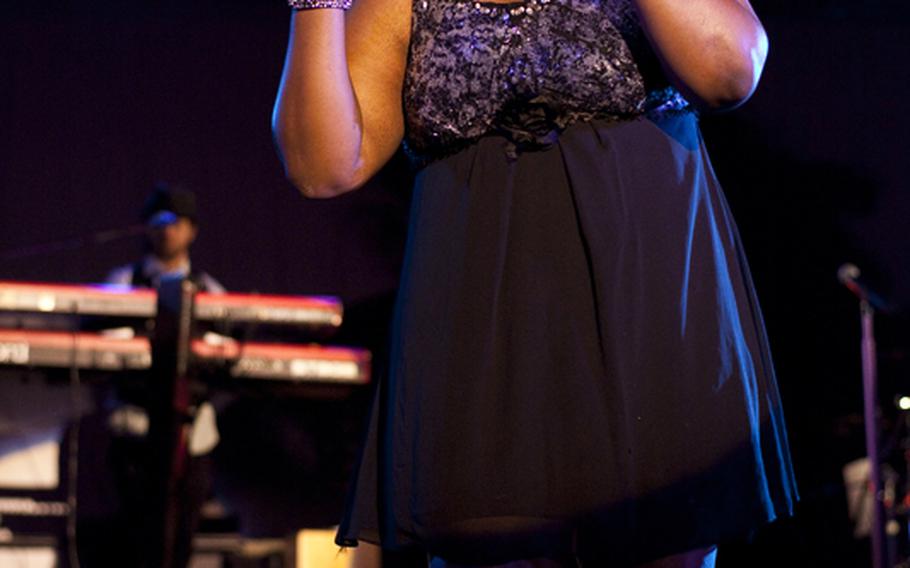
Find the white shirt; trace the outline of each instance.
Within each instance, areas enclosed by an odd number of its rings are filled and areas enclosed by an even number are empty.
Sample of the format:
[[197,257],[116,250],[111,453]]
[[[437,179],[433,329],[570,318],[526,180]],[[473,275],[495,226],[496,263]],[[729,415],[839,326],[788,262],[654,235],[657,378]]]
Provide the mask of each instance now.
[[[155,286],[159,285],[161,280],[186,278],[191,272],[191,265],[189,260],[174,270],[166,271],[162,263],[153,255],[146,255],[141,262],[141,273]],[[110,272],[105,280],[107,284],[133,285],[134,264],[128,264],[116,268]],[[206,291],[212,293],[225,293],[225,288],[216,280],[207,273],[203,272],[198,275]]]

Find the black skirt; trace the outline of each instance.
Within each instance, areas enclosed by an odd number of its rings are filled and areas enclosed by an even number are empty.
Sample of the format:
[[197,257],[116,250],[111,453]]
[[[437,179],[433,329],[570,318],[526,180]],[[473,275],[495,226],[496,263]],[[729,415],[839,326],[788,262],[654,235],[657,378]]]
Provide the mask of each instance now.
[[367,443],[338,541],[345,545],[364,539],[391,548],[418,546],[431,553],[477,563],[571,553],[591,562],[634,563],[720,542],[791,512],[796,494],[780,401],[760,312],[734,223],[709,163],[694,114],[682,112],[615,123],[596,122],[571,125],[550,147],[514,155],[505,139],[492,136],[426,167],[417,177],[407,253],[386,372],[382,378]]

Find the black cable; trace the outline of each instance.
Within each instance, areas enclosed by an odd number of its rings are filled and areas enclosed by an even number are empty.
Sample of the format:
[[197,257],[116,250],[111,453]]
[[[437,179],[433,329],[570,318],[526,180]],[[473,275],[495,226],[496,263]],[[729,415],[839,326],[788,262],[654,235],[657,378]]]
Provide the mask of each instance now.
[[[67,555],[70,568],[79,568],[77,537],[78,485],[78,464],[80,425],[82,417],[82,410],[80,400],[81,379],[78,364],[78,345],[77,340],[78,328],[72,333],[72,345],[69,372],[69,385],[72,422],[67,442],[67,462],[66,467],[67,481],[66,500],[68,507],[66,522]],[[77,311],[74,303],[73,312]]]

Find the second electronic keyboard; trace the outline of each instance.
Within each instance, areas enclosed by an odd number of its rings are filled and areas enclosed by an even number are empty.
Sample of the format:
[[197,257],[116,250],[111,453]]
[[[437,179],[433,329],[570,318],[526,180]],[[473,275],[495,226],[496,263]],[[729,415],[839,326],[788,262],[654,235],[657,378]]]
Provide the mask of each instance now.
[[[199,339],[191,341],[192,358],[197,365],[225,369],[230,376],[240,379],[257,379],[300,382],[346,384],[367,384],[370,380],[370,353],[362,349],[342,347],[243,342],[219,336],[215,341]],[[151,369],[151,345],[145,337],[119,338],[97,333],[77,333],[29,330],[0,330],[0,367],[37,368],[73,368],[106,371],[138,371]]]

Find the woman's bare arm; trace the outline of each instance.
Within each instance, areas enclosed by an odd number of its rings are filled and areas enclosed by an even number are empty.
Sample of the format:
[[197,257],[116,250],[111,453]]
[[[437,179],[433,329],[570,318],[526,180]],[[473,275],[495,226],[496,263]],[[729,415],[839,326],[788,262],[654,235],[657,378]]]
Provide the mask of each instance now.
[[401,103],[401,91],[406,63],[410,16],[410,0],[355,0],[353,8],[346,13],[335,9],[302,10],[294,13],[284,70],[272,118],[273,131],[288,177],[301,192],[310,197],[331,197],[359,187],[378,171],[399,146],[404,130]]
[[764,29],[747,0],[633,0],[641,19],[644,29],[674,84],[695,104],[712,109],[731,108],[745,101],[756,88],[768,52],[768,41]]

